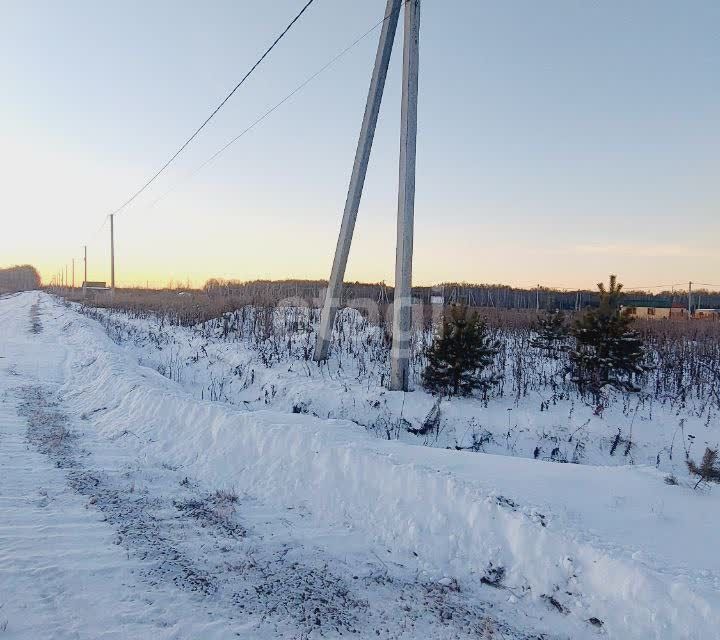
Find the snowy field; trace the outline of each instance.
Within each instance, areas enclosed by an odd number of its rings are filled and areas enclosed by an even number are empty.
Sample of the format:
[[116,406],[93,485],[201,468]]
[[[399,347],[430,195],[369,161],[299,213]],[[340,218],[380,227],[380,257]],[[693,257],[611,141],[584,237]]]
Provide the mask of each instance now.
[[[303,333],[301,315],[289,345],[282,333],[258,346],[234,337],[224,321],[189,329],[103,312],[93,319],[43,293],[0,297],[0,638],[533,638],[704,639],[717,637],[720,626],[720,556],[717,552],[720,504],[718,488],[694,490],[684,467],[685,450],[697,457],[719,438],[713,399],[692,389],[680,401],[652,393],[642,401],[615,399],[600,411],[575,400],[560,386],[553,395],[513,394],[443,403],[434,431],[417,436],[435,402],[429,395],[385,392],[379,385],[387,364],[374,349],[373,328],[351,318],[329,365],[319,369],[305,358],[310,333]],[[678,485],[665,484],[669,471],[678,476]]]
[[294,307],[273,309],[245,307],[203,324],[179,327],[171,312],[158,316],[142,312],[128,313],[77,305],[77,309],[100,322],[112,340],[134,355],[138,361],[176,382],[199,399],[220,400],[248,410],[274,409],[354,422],[380,438],[397,439],[407,443],[569,463],[601,465],[651,465],[681,478],[687,476],[686,457],[701,458],[706,446],[716,447],[720,441],[720,341],[716,333],[693,339],[692,333],[654,337],[649,359],[652,368],[639,394],[607,391],[600,405],[580,395],[567,373],[568,353],[550,354],[532,346],[532,331],[512,326],[493,329],[501,348],[489,373],[503,379],[483,397],[438,400],[421,389],[420,378],[424,365],[423,349],[433,340],[429,329],[415,333],[411,373],[416,389],[410,394],[388,391],[390,343],[381,326],[367,322],[356,310],[345,309],[338,315],[329,362],[319,365],[311,360],[318,311]]

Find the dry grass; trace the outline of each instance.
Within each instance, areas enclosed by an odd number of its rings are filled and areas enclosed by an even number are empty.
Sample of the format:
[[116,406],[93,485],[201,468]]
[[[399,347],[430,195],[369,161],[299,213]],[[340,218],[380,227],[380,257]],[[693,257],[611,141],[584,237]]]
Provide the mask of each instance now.
[[[111,309],[109,314],[88,305],[82,311],[99,322],[117,343],[131,339],[138,330],[127,323],[126,319],[153,319],[157,326],[150,336],[154,341],[163,339],[165,329],[174,326],[194,327],[202,336],[229,341],[241,341],[257,353],[259,362],[268,367],[284,362],[308,363],[312,358],[319,315],[318,307],[302,309],[297,306],[282,308],[283,301],[267,296],[218,296],[199,291],[187,291],[180,295],[175,291],[118,290],[115,295],[93,305]],[[645,343],[649,370],[635,381],[644,389],[643,397],[650,397],[676,411],[691,405],[709,424],[720,407],[720,322],[709,320],[643,320],[635,324]],[[548,403],[575,397],[577,392],[568,374],[570,366],[566,352],[550,360],[532,346],[536,311],[510,309],[478,308],[502,347],[488,373],[502,377],[490,396],[513,396],[518,400],[534,392],[550,395]],[[386,302],[377,313],[339,313],[333,343],[335,358],[353,363],[361,377],[385,387],[390,363],[390,309]],[[433,310],[430,305],[418,306],[416,330],[411,341],[411,378],[418,385],[426,363],[426,350],[433,340]],[[224,392],[224,379],[216,381],[207,389],[209,400],[221,399]],[[394,423],[379,426],[380,430],[395,429]],[[176,380],[172,368],[161,373]],[[372,332],[372,325],[379,326],[384,330]]]
[[[318,308],[320,301],[316,298],[284,295],[293,292],[285,288],[251,288],[238,290],[228,294],[207,292],[203,290],[183,290],[117,289],[113,295],[100,296],[96,301],[84,301],[81,290],[71,291],[64,294],[65,299],[97,307],[118,310],[136,318],[157,317],[172,325],[192,326],[206,322],[247,306],[262,308],[274,308],[281,304]],[[720,342],[720,322],[709,320],[636,320],[635,327],[644,338],[660,342],[686,340],[703,342],[708,341]],[[531,329],[538,317],[538,311],[525,309],[506,309],[494,307],[474,307],[493,329]],[[391,305],[386,302],[377,303],[377,311],[369,312],[362,304],[357,307],[365,317],[382,325],[389,325],[392,315]],[[430,304],[420,306],[423,325],[429,327],[433,317],[433,309]],[[581,312],[567,312],[569,322],[582,315]]]

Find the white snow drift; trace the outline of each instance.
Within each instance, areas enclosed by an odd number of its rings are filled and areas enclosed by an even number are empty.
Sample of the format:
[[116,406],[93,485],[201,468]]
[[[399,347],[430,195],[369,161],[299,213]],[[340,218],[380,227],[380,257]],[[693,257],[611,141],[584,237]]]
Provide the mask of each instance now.
[[[43,304],[53,308],[53,325],[68,348],[60,391],[67,408],[78,415],[92,415],[101,435],[109,439],[132,431],[140,453],[182,467],[184,471],[208,485],[246,491],[276,505],[304,505],[317,522],[349,527],[392,549],[417,555],[428,575],[472,582],[502,576],[495,588],[505,589],[510,602],[542,603],[580,621],[595,620],[587,626],[587,638],[601,631],[614,638],[712,638],[720,627],[720,557],[715,546],[720,520],[718,492],[693,492],[688,486],[666,486],[663,474],[650,467],[593,467],[420,447],[377,439],[352,422],[270,411],[247,412],[225,403],[201,401],[152,369],[139,365],[131,353],[111,341],[98,324],[42,295]],[[23,296],[0,302],[0,313],[26,307]],[[36,351],[38,370],[42,369],[42,353]]]

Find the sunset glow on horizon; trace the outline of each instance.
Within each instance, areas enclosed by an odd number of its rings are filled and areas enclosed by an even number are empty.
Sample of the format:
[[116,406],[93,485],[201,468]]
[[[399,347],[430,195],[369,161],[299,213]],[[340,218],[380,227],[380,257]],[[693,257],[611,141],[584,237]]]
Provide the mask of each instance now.
[[[423,7],[414,268],[414,283],[422,285],[451,281],[589,289],[612,272],[628,285],[652,286],[696,280],[720,283],[718,193],[720,90],[715,79],[720,50],[715,30],[720,13],[716,3],[636,3],[618,8],[562,2],[505,6],[458,0],[452,12],[431,1]],[[88,279],[109,281],[109,228],[102,220],[150,177],[244,72],[278,26],[297,10],[297,1],[283,0],[246,12],[240,3],[218,2],[210,13],[168,2],[107,5],[79,1],[60,6],[17,2],[4,5],[0,36],[0,74],[6,98],[0,105],[0,193],[4,230],[0,238],[0,266],[34,263],[47,283],[75,257],[76,284],[82,281],[83,244],[88,248]],[[159,181],[115,220],[117,286],[166,286],[171,282],[201,286],[208,279],[327,279],[330,270],[377,40],[376,31],[190,180],[197,167],[377,22],[384,3],[340,1],[313,8],[257,73]],[[396,46],[346,276],[348,280],[393,282],[396,231],[400,48]]]

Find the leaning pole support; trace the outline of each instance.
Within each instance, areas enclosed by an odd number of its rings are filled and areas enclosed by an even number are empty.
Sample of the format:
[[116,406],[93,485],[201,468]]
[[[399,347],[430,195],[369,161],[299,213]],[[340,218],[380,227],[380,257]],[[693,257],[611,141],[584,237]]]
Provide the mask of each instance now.
[[357,216],[365,180],[384,89],[388,68],[397,27],[402,0],[388,0],[380,37],[352,172],[338,240],[336,247],[331,273],[325,296],[313,360],[322,361],[327,359],[335,316],[340,303],[345,272]]

